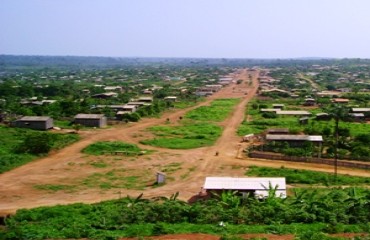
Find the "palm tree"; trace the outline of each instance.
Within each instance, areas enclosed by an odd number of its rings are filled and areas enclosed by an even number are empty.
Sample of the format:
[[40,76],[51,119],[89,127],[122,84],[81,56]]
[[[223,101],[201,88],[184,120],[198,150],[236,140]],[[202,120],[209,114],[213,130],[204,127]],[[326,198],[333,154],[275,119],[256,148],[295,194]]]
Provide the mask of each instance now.
[[348,118],[348,108],[342,105],[336,104],[334,105],[333,105],[328,109],[328,113],[334,118],[335,124],[334,132],[335,134],[335,148],[334,146],[335,152],[334,150],[335,157],[334,168],[334,172],[335,182],[337,179],[338,157],[338,153],[339,133],[339,122],[344,120]]

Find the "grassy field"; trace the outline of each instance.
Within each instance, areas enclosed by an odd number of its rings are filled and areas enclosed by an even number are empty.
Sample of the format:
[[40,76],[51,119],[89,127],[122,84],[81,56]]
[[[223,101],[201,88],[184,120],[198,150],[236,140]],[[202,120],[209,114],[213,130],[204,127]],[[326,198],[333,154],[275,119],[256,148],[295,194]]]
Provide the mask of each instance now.
[[141,143],[154,146],[173,149],[188,149],[201,147],[205,146],[209,146],[213,144],[221,134],[222,128],[216,125],[208,123],[189,123],[179,126],[155,126],[148,129],[155,134],[157,138],[146,140],[142,140]]
[[0,126],[0,173],[7,171],[27,163],[39,157],[38,155],[18,151],[19,147],[23,145],[24,142],[28,136],[33,135],[45,134],[49,137],[50,141],[51,149],[60,149],[70,144],[79,140],[79,136],[75,134],[60,134],[44,132],[36,131],[28,129],[15,128],[11,128],[3,126]]
[[275,168],[263,167],[251,166],[246,173],[247,176],[266,177],[286,177],[286,183],[289,184],[295,183],[298,184],[308,184],[331,185],[351,185],[366,184],[370,184],[370,178],[363,177],[359,177],[344,175],[338,175],[336,180],[334,180],[334,175],[329,173],[325,173],[314,171],[304,170],[290,169],[282,167],[280,168]]
[[185,119],[186,118],[199,121],[210,121],[220,122],[226,119],[226,118],[231,112],[233,108],[240,100],[241,99],[219,99],[213,101],[210,106],[202,106],[195,109],[189,112],[185,115]]
[[141,141],[140,143],[154,146],[173,149],[190,149],[212,145],[221,134],[222,128],[214,123],[225,120],[226,118],[231,112],[233,108],[241,99],[219,99],[212,102],[210,106],[199,107],[187,113],[182,121],[180,126],[173,126],[169,125],[159,126],[155,126],[148,129],[150,131],[156,136],[155,138]]

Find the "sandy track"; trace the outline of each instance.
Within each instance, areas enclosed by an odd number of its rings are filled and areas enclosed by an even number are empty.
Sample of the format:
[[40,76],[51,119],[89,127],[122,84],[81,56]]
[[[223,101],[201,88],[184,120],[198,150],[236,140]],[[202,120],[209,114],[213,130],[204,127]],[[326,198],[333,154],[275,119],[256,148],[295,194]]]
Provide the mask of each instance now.
[[[0,215],[13,213],[20,208],[30,208],[40,206],[81,202],[91,203],[127,195],[135,196],[143,192],[146,197],[167,196],[179,191],[181,199],[187,200],[199,192],[206,176],[242,176],[247,168],[252,165],[262,166],[296,168],[329,172],[333,171],[331,166],[312,164],[250,159],[242,155],[240,151],[245,147],[247,143],[240,143],[240,137],[236,136],[236,129],[244,118],[245,107],[255,94],[258,88],[258,71],[241,70],[233,77],[244,81],[240,84],[232,84],[211,96],[196,106],[186,109],[166,112],[161,118],[151,118],[144,119],[137,123],[115,126],[111,128],[81,132],[82,140],[46,157],[0,175]],[[140,140],[150,136],[145,129],[151,126],[163,124],[169,118],[171,124],[177,124],[179,117],[183,116],[186,112],[197,107],[207,105],[216,98],[241,98],[240,103],[236,106],[233,113],[221,124],[224,128],[222,135],[217,141],[214,146],[188,150],[176,150],[164,149],[147,146],[141,146],[147,149],[155,149],[156,153],[146,156],[140,156],[134,161],[130,161],[128,157],[123,161],[117,161],[111,160],[112,164],[111,169],[121,168],[145,170],[154,176],[156,171],[160,170],[163,165],[171,163],[181,163],[181,168],[169,176],[172,178],[163,186],[156,188],[148,188],[144,190],[132,190],[118,189],[102,190],[98,187],[84,189],[72,192],[65,191],[49,192],[35,189],[34,185],[53,184],[75,184],[94,173],[106,172],[110,169],[99,169],[91,167],[88,161],[96,161],[103,157],[86,156],[80,153],[83,148],[96,141],[117,140],[138,144]],[[365,170],[339,168],[339,173],[370,177],[370,172]],[[250,74],[252,78],[252,85],[248,84]],[[216,151],[220,152],[219,156],[215,156]],[[115,157],[106,157],[112,159]]]

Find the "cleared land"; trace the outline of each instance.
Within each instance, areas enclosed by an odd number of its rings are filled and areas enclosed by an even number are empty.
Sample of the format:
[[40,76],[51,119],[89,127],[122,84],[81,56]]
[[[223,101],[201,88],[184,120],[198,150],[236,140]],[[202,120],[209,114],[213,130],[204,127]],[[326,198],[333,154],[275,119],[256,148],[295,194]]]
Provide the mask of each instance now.
[[[20,208],[29,208],[41,206],[79,202],[84,202],[88,203],[130,195],[136,196],[143,192],[146,197],[169,196],[179,190],[181,199],[187,200],[199,192],[206,176],[243,176],[248,167],[252,165],[258,166],[295,168],[328,172],[333,172],[333,167],[324,165],[251,159],[244,157],[241,151],[249,143],[240,143],[240,137],[236,135],[236,131],[245,116],[245,106],[254,96],[258,87],[257,79],[259,75],[258,71],[242,70],[234,75],[235,80],[242,79],[242,83],[238,84],[234,83],[224,88],[196,106],[185,109],[169,111],[160,118],[143,119],[139,122],[107,129],[95,130],[85,130],[80,132],[82,140],[48,156],[0,175],[0,215],[13,213]],[[217,124],[223,128],[223,132],[213,146],[185,150],[173,149],[167,149],[140,144],[140,141],[153,138],[154,134],[147,129],[157,125],[178,126],[180,117],[185,117],[187,112],[201,106],[208,106],[213,100],[221,98],[240,98],[239,103],[234,107],[233,112],[223,121]],[[139,156],[128,156],[114,155],[102,156],[88,155],[81,152],[84,148],[98,141],[121,141],[136,144],[142,149],[155,150],[151,154]],[[370,171],[340,168],[338,173],[370,177]],[[167,173],[167,183],[162,186],[154,186],[156,171],[162,171]],[[249,84],[249,75],[252,75],[252,84]],[[217,150],[219,155],[215,156]]]

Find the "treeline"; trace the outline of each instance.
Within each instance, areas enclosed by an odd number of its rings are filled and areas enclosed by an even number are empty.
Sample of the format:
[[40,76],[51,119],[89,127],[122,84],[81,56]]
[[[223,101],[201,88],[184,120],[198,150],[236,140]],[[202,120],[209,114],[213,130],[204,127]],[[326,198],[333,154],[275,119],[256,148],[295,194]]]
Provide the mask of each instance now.
[[[353,188],[343,189],[325,189],[320,192],[312,189],[295,190],[293,195],[286,198],[275,197],[275,190],[270,187],[268,199],[257,199],[253,197],[242,198],[231,191],[226,191],[209,200],[200,201],[190,204],[176,199],[177,193],[169,198],[144,199],[140,196],[136,198],[127,197],[116,200],[103,202],[91,205],[78,203],[70,205],[50,207],[44,207],[28,210],[19,210],[16,214],[6,220],[6,230],[4,234],[4,239],[32,239],[55,238],[84,238],[101,239],[109,237],[111,239],[121,236],[137,236],[172,233],[167,230],[160,224],[181,224],[185,227],[189,224],[204,224],[219,225],[220,221],[228,225],[237,225],[241,226],[254,225],[268,225],[278,227],[283,224],[309,224],[324,223],[326,227],[322,230],[330,233],[334,232],[355,231],[370,232],[370,190]],[[139,225],[141,229],[151,229],[147,231],[131,230]],[[345,229],[343,224],[355,224],[349,229]]]

